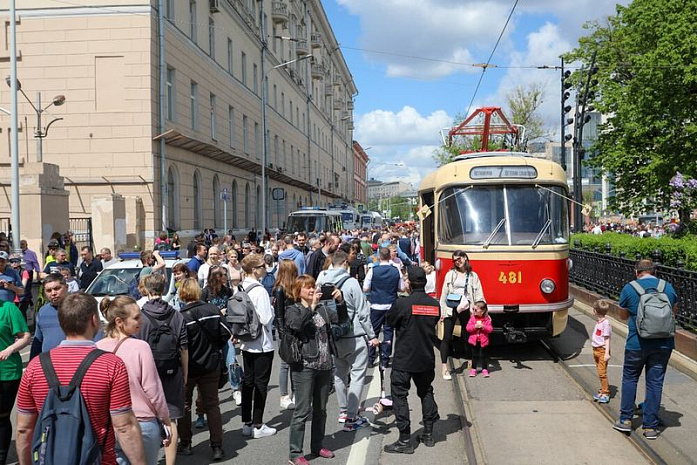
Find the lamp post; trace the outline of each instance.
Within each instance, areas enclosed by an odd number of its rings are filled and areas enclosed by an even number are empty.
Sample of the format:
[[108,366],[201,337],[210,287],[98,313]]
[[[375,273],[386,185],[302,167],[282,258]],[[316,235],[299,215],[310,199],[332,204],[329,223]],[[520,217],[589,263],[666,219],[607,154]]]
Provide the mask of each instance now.
[[[16,89],[19,90],[36,113],[37,117],[37,123],[35,133],[35,137],[37,140],[37,161],[42,163],[43,153],[43,138],[47,136],[50,126],[54,123],[64,119],[62,118],[55,118],[49,122],[45,129],[42,126],[42,114],[52,106],[60,106],[64,104],[66,100],[65,95],[56,95],[48,105],[42,108],[41,97],[41,92],[37,92],[37,99],[35,104],[30,100],[22,88],[21,83],[18,79],[15,79],[16,85]],[[6,82],[12,88],[12,77],[7,75]]]
[[19,168],[18,145],[18,111],[17,92],[18,88],[17,73],[16,44],[16,21],[15,0],[10,0],[10,46],[11,78],[10,82],[11,94],[11,198],[12,202],[11,207],[12,244],[14,252],[20,252],[20,213],[19,190]]
[[266,110],[268,103],[268,75],[272,70],[286,66],[290,64],[304,60],[312,57],[312,55],[308,55],[275,65],[267,71],[262,70],[263,75],[262,96],[262,132],[263,136],[261,176],[262,190],[262,219],[261,226],[262,236],[266,231],[266,217],[267,213],[266,208],[266,167],[268,156],[268,142],[267,121]]

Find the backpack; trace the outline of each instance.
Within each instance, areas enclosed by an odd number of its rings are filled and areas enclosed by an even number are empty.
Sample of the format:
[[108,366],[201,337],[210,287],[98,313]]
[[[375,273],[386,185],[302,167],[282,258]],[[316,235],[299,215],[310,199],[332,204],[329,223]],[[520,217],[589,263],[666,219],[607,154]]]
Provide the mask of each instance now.
[[238,340],[247,342],[255,340],[261,335],[262,327],[254,305],[249,296],[249,291],[262,285],[258,283],[253,283],[245,290],[240,283],[237,293],[228,299],[226,316],[233,335]]
[[658,284],[650,293],[635,280],[630,283],[639,296],[639,303],[637,308],[636,325],[638,335],[642,338],[648,339],[667,338],[675,336],[675,321],[670,300],[665,293],[666,282],[663,280],[659,280]]
[[61,386],[52,363],[49,351],[42,353],[39,358],[43,371],[49,386],[49,390],[42,407],[34,429],[31,446],[32,464],[51,465],[73,464],[77,465],[101,464],[103,448],[111,426],[107,424],[105,440],[100,444],[91,424],[85,401],[80,389],[83,378],[91,364],[99,357],[107,352],[96,349],[88,353],[81,363],[67,386]]
[[267,271],[261,281],[261,284],[264,286],[270,297],[272,297],[273,291],[273,287],[275,283],[276,277],[275,279],[275,274],[278,266],[274,266],[274,267],[271,271]]
[[165,322],[161,323],[150,315],[143,309],[142,314],[146,316],[151,323],[153,327],[148,333],[145,340],[150,345],[158,372],[161,377],[170,376],[175,375],[181,366],[180,361],[180,354],[177,337],[171,327],[170,324],[174,316],[174,311]]

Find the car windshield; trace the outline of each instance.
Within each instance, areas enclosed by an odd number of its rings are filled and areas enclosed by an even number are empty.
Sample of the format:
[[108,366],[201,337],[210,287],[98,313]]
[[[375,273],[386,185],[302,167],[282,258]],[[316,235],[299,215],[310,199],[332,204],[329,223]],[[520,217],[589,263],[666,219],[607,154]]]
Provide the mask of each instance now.
[[568,212],[567,203],[562,196],[565,192],[562,187],[552,186],[543,188],[529,185],[498,185],[496,186],[452,187],[444,190],[441,196],[438,221],[440,242],[446,244],[467,244],[487,246],[504,245],[516,245],[559,244],[568,242]]
[[[105,296],[130,295],[134,297],[138,295],[138,281],[142,268],[108,268],[99,274],[87,289],[87,293],[96,297]],[[166,289],[169,289],[169,280],[171,277],[171,268],[167,268],[167,282]]]

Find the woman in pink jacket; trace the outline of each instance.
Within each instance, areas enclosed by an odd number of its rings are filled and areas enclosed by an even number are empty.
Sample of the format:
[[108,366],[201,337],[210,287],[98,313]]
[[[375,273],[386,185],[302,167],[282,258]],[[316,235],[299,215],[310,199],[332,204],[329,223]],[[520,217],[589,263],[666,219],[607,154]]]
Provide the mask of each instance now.
[[469,376],[475,377],[479,368],[484,377],[489,377],[488,366],[488,357],[486,353],[486,348],[489,344],[489,334],[493,331],[493,327],[491,318],[488,314],[488,310],[486,302],[482,301],[477,301],[474,306],[473,312],[467,324],[466,329],[469,335],[468,343],[473,346],[472,351],[472,366]]
[[[97,342],[97,348],[117,354],[124,362],[128,373],[133,411],[140,423],[147,465],[157,465],[160,445],[169,446],[172,432],[169,412],[159,375],[148,343],[132,336],[138,334],[142,317],[140,309],[135,300],[127,296],[120,296],[111,300],[105,297],[100,304],[100,309],[106,320],[105,338]],[[128,463],[117,442],[116,447],[118,463]]]

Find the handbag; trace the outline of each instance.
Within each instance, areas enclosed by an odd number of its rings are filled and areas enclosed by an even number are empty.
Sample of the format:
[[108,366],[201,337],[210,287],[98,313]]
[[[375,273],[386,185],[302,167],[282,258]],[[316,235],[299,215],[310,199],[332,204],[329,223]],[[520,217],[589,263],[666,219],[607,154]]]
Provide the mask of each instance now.
[[446,295],[446,305],[451,308],[457,308],[460,304],[463,295],[460,294],[450,293]]
[[302,343],[299,338],[287,330],[281,339],[279,346],[279,355],[282,360],[289,365],[294,365],[302,362]]

